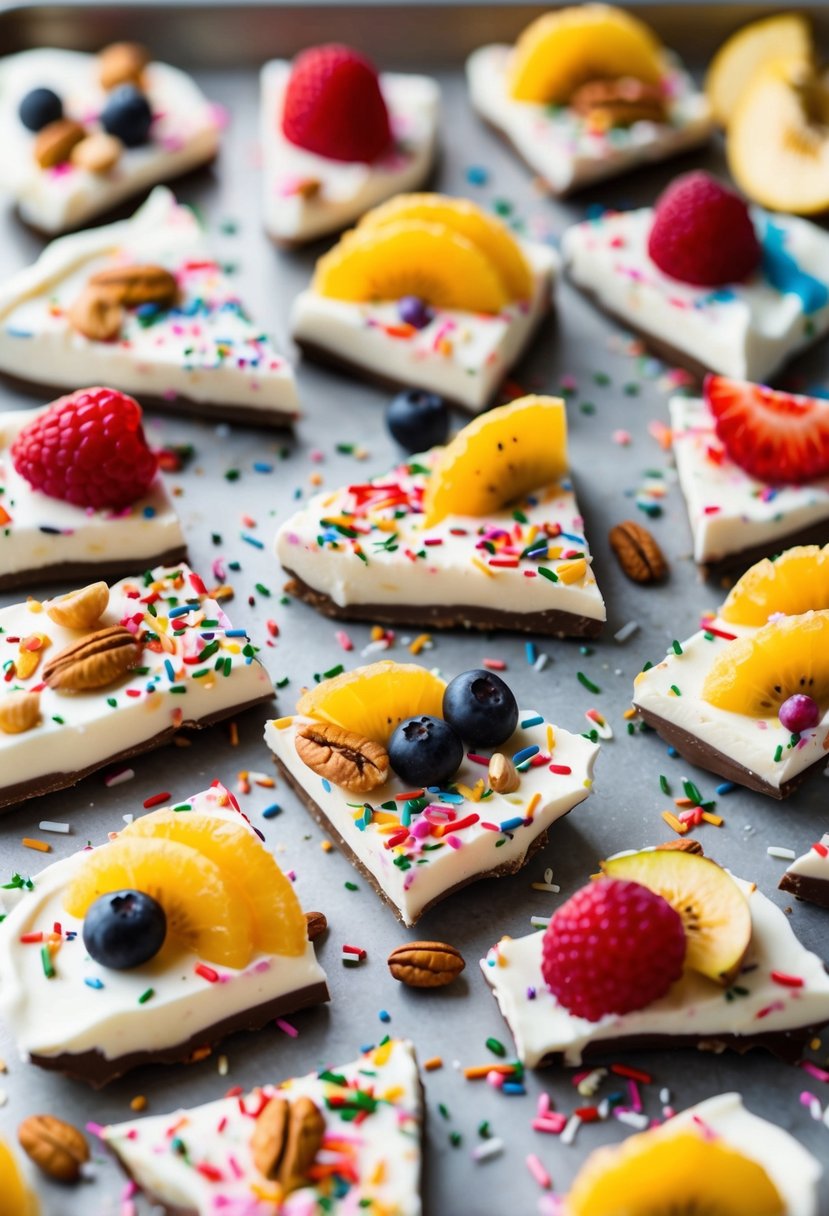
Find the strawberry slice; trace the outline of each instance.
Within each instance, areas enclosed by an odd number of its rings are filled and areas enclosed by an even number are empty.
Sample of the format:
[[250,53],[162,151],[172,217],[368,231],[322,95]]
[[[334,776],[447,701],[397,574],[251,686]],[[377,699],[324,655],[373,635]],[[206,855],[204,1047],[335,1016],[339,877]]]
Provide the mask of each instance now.
[[798,484],[810,482],[829,475],[829,401],[775,390],[764,386],[710,374],[704,383],[704,397],[715,419],[717,434],[733,461],[758,480],[770,484]]
[[291,143],[322,156],[337,161],[370,163],[386,152],[391,144],[392,136],[389,117],[376,69],[366,58],[346,46],[331,44],[310,48],[298,55],[294,62],[285,94],[282,117],[282,131]]

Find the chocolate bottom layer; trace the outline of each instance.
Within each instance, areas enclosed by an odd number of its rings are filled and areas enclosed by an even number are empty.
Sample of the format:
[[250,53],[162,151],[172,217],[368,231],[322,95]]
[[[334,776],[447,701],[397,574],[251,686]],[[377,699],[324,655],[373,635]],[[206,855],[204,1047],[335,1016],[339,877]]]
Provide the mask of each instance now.
[[[664,1034],[626,1036],[587,1044],[582,1054],[582,1061],[592,1063],[617,1059],[620,1052],[648,1050],[669,1050],[691,1047],[703,1052],[718,1054],[728,1050],[742,1055],[754,1049],[765,1049],[785,1063],[796,1064],[802,1057],[809,1043],[827,1023],[820,1023],[784,1031],[742,1035],[729,1034],[696,1035]],[[562,1052],[552,1052],[542,1058],[538,1068],[564,1063]]]
[[796,529],[768,541],[701,563],[700,569],[707,578],[718,580],[728,576],[739,576],[761,559],[775,555],[794,545],[825,545],[829,539],[829,511],[826,518],[806,527]]
[[351,863],[362,875],[374,890],[394,913],[397,920],[404,926],[414,925],[436,905],[464,887],[480,880],[505,877],[517,873],[547,844],[549,828],[543,831],[530,842],[523,856],[485,871],[475,873],[447,888],[424,905],[413,921],[407,922],[398,906],[382,887],[376,877],[356,855],[313,798],[298,781],[279,757],[274,755],[274,760],[279,772],[323,831],[331,837]]
[[206,1048],[213,1048],[228,1035],[241,1031],[257,1031],[273,1020],[330,999],[326,982],[320,981],[227,1017],[195,1033],[186,1040],[165,1048],[132,1052],[110,1059],[96,1049],[76,1053],[66,1052],[56,1055],[45,1056],[34,1053],[30,1057],[30,1062],[45,1070],[57,1072],[100,1088],[132,1069],[157,1064],[183,1063],[191,1060],[194,1054]]
[[81,780],[104,767],[124,761],[147,751],[155,749],[169,742],[181,729],[203,729],[258,705],[263,705],[273,700],[273,693],[268,694],[214,713],[203,718],[182,721],[178,726],[169,726],[157,734],[118,753],[104,757],[99,761],[83,769],[68,773],[56,772],[33,779],[0,787],[0,813],[31,798],[55,792],[77,784]]
[[676,749],[684,759],[727,780],[779,800],[787,798],[816,768],[824,763],[826,758],[823,754],[811,765],[778,786],[766,781],[752,770],[742,765],[732,757],[701,741],[698,737],[647,709],[636,705],[639,716],[668,744]]
[[504,630],[533,633],[562,638],[566,637],[593,638],[601,632],[604,621],[566,612],[559,609],[522,613],[472,605],[442,605],[372,604],[354,603],[341,606],[325,593],[314,589],[286,567],[290,580],[285,586],[285,591],[332,618],[398,625],[409,625],[435,629],[464,628],[484,630]]
[[829,908],[829,880],[822,879],[812,876],[786,872],[782,877],[778,885],[779,889],[793,895],[797,898],[823,908]]
[[62,562],[24,570],[0,574],[0,592],[23,586],[27,588],[42,583],[78,584],[91,580],[104,579],[108,581],[135,573],[137,567],[173,566],[187,558],[187,545],[181,545],[155,555],[151,554],[140,559],[128,554],[99,561],[88,561]]

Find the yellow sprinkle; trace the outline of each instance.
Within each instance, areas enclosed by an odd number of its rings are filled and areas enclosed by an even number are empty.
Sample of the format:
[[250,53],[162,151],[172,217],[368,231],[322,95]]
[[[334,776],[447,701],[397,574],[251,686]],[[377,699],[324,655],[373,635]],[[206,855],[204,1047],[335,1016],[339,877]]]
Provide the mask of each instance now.
[[377,641],[382,639],[385,635],[384,629],[378,625],[372,627],[370,636],[372,641]]
[[678,835],[685,835],[688,831],[688,825],[683,823],[669,811],[664,811],[661,816],[665,823],[675,831]]
[[624,711],[623,716],[624,720],[629,720],[635,717],[637,713],[636,707],[632,706]]
[[228,725],[228,733],[231,746],[237,747],[239,743],[238,726],[236,721],[231,721]]
[[333,849],[333,844],[329,840],[325,839],[321,841],[320,848],[326,853],[330,853]]
[[430,634],[424,633],[419,635],[411,642],[408,648],[413,655],[418,655],[427,643],[431,642],[432,639]]
[[311,485],[316,486],[321,485],[323,480],[322,475],[316,471],[311,473],[309,477],[309,481]]
[[702,817],[704,821],[715,826],[719,827],[724,824],[724,818],[711,812],[703,811]]
[[525,546],[531,544],[538,533],[538,526],[534,524],[529,526],[524,537],[524,542]]
[[541,800],[541,796],[540,792],[536,792],[533,796],[526,810],[525,818],[532,818],[538,805]]
[[373,823],[377,825],[391,826],[395,830],[401,826],[399,816],[390,812],[386,812],[375,810],[373,813]]
[[592,788],[593,781],[590,777],[583,780],[583,787],[588,789]]
[[471,563],[481,572],[488,577],[493,578],[495,577],[494,572],[477,558],[471,558]]
[[562,546],[558,546],[548,546],[547,554],[547,558],[551,560],[560,560],[563,550]]
[[547,747],[548,754],[552,754],[555,748],[555,732],[552,724],[547,723],[546,731]]
[[31,838],[23,838],[21,843],[25,847],[34,850],[46,853],[51,851],[51,845],[47,842]]
[[442,1058],[439,1056],[435,1056],[424,1061],[423,1065],[424,1071],[433,1071],[442,1068],[443,1064]]
[[381,1095],[382,1100],[393,1104],[398,1103],[405,1093],[405,1089],[400,1085],[388,1087]]
[[[818,1037],[814,1037],[811,1041],[809,1045],[812,1051],[818,1051],[821,1046],[821,1039]],[[5,1071],[5,1068],[2,1070]]]
[[272,721],[272,725],[278,730],[282,730],[291,725],[293,721],[293,716],[284,716]]
[[513,1075],[516,1070],[516,1065],[505,1063],[496,1063],[494,1062],[478,1066],[472,1066],[464,1068],[464,1078],[471,1080],[484,1079],[490,1072],[494,1072],[507,1076]]
[[378,1186],[383,1184],[386,1179],[386,1164],[384,1160],[380,1160],[370,1175],[369,1182],[371,1186]]
[[371,1056],[373,1064],[377,1067],[382,1067],[388,1062],[391,1052],[393,1044],[393,1040],[389,1038],[386,1042],[374,1049]]
[[130,1107],[132,1111],[139,1112],[144,1111],[148,1104],[146,1096],[142,1095],[136,1095],[130,1102]]
[[556,573],[561,581],[567,584],[574,583],[583,579],[587,572],[587,561],[583,559],[577,559],[557,568]]
[[372,527],[379,531],[390,533],[396,531],[398,527],[397,522],[392,520],[377,519],[372,515],[371,517]]
[[29,611],[35,614],[43,613],[44,608],[43,603],[35,599],[29,599],[27,602],[27,607]]

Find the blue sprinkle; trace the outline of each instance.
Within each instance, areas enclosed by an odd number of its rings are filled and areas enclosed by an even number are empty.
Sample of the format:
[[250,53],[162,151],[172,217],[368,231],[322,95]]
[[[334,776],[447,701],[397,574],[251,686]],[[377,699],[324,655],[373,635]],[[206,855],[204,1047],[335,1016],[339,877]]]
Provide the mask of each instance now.
[[152,505],[148,505],[143,508],[142,513],[144,517],[149,519],[155,517],[156,513],[156,509]]
[[242,533],[241,536],[242,540],[254,547],[261,550],[265,547],[263,542],[257,538],[250,535]]
[[518,765],[538,754],[540,750],[539,745],[532,745],[520,750],[513,755],[512,760],[513,764]]
[[254,471],[265,474],[273,472],[274,466],[268,462],[260,461],[255,461],[252,466]]
[[500,825],[500,830],[503,832],[510,832],[522,826],[524,822],[524,818],[521,816],[517,816],[503,821]]
[[786,229],[768,219],[763,239],[762,268],[766,280],[782,294],[797,296],[806,315],[819,311],[829,302],[829,289],[823,281],[808,273],[785,247],[787,236]]
[[282,809],[279,804],[272,804],[263,810],[262,814],[264,819],[270,819],[274,818],[281,813]]
[[238,637],[247,637],[247,631],[244,629],[231,629],[225,631],[225,637],[233,638]]
[[104,989],[104,984],[99,978],[85,977],[84,982],[88,987],[97,990]]
[[532,1000],[536,999],[537,995],[537,989],[533,986],[528,986],[526,992],[526,996],[528,1000]]
[[478,165],[468,166],[466,173],[466,180],[470,185],[479,186],[485,186],[489,180],[489,172],[485,167]]
[[678,756],[678,752],[675,747],[669,746],[667,750],[670,757],[674,758]]
[[323,788],[326,793],[331,793],[331,784],[326,778],[322,778],[322,784]]
[[172,664],[169,659],[165,658],[164,663],[165,669],[168,677],[171,682],[174,683],[176,678],[174,669]]
[[531,641],[527,641],[525,644],[525,650],[527,661],[530,666],[534,665],[537,659],[537,653],[535,644]]
[[193,605],[188,603],[184,605],[173,608],[167,614],[169,619],[174,619],[190,612],[194,608],[200,605]]
[[391,1020],[391,1016],[388,1011],[384,1010],[379,1010],[379,1019],[384,1023],[389,1023]]
[[543,715],[537,714],[520,721],[521,728],[524,729],[538,725],[543,724],[544,720]]
[[447,791],[437,790],[433,792],[435,792],[440,800],[453,804],[459,804],[463,802],[465,798],[461,794]]
[[725,781],[717,786],[715,791],[718,796],[726,795],[733,791],[736,787],[736,783],[729,781]]
[[525,1087],[522,1083],[513,1081],[505,1081],[501,1087],[501,1092],[511,1095],[523,1095],[527,1093]]
[[34,336],[32,331],[28,331],[11,327],[7,327],[5,331],[8,337],[26,339],[31,338]]

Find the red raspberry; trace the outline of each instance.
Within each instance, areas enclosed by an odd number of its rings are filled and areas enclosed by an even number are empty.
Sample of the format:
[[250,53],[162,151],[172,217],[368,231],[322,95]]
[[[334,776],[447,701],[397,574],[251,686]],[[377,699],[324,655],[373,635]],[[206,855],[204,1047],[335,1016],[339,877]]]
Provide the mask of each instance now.
[[22,430],[12,446],[11,455],[15,469],[34,489],[84,508],[119,508],[129,505],[144,495],[156,474],[158,459],[147,445],[141,423],[141,408],[133,398],[110,388],[96,387],[77,391],[56,401]]
[[682,282],[702,286],[719,286],[743,281],[757,269],[761,259],[761,249],[747,205],[741,198],[703,171],[697,171],[678,177],[656,201],[654,221],[649,235],[648,252],[651,258],[664,273]]
[[643,1008],[663,996],[681,975],[687,946],[681,916],[662,896],[634,881],[604,878],[592,882],[577,892],[556,912],[544,934],[542,972],[548,986],[560,1004],[576,1016],[594,1022],[609,1014],[624,1014]]
[[305,149],[331,159],[347,162],[373,162],[388,149],[392,138],[388,112],[380,87],[377,71],[367,59],[346,46],[332,44],[307,49],[295,59],[285,94],[281,129],[289,141]]

